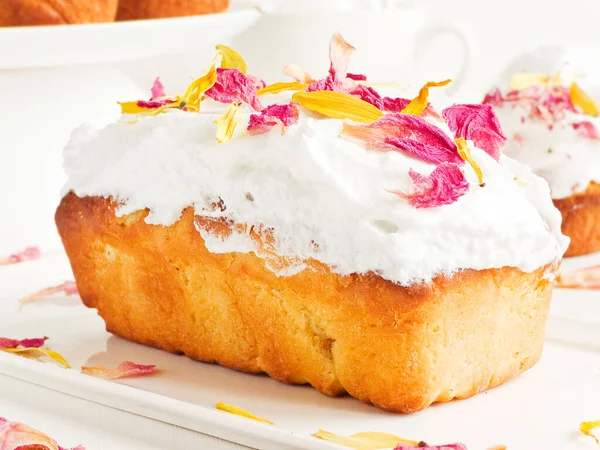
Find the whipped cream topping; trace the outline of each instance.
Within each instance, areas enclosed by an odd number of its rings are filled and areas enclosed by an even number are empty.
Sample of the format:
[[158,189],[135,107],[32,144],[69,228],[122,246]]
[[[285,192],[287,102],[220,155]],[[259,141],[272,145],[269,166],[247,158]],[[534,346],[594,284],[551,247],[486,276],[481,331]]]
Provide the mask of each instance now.
[[[567,111],[563,119],[555,122],[550,128],[547,123],[528,117],[528,109],[512,102],[508,102],[500,106],[493,105],[508,141],[505,148],[505,154],[530,166],[534,172],[548,181],[553,199],[567,198],[575,193],[585,191],[591,181],[600,182],[600,140],[582,136],[581,132],[575,129],[572,124],[588,121],[600,132],[600,119],[586,115]],[[600,64],[598,64],[598,53],[592,49],[583,49],[579,51],[567,50],[561,47],[545,46],[523,53],[510,64],[497,83],[505,95],[508,90],[508,81],[516,73],[523,72],[555,75],[559,85],[568,87],[574,82],[578,83],[586,93],[596,99],[600,98]]]
[[[148,223],[169,226],[178,220],[184,208],[192,206],[198,215],[222,218],[272,230],[277,253],[286,259],[286,263],[268,261],[248,235],[234,233],[227,240],[198,229],[211,252],[255,252],[267,260],[271,269],[280,275],[289,275],[305,269],[304,261],[313,258],[330,266],[333,271],[342,274],[373,272],[388,280],[403,285],[429,281],[437,275],[451,275],[460,269],[484,269],[510,266],[532,271],[560,258],[569,242],[560,232],[561,216],[552,204],[547,183],[532,173],[529,168],[504,156],[497,162],[483,151],[471,146],[473,156],[482,168],[485,186],[480,188],[474,171],[467,163],[462,168],[470,184],[469,192],[451,205],[417,210],[404,199],[387,190],[410,191],[409,168],[426,175],[436,167],[400,152],[377,152],[339,137],[343,122],[332,119],[314,119],[302,114],[299,123],[288,128],[284,136],[275,128],[265,135],[250,136],[245,129],[250,112],[245,113],[232,140],[226,144],[218,144],[215,139],[216,128],[213,121],[228,106],[206,101],[200,114],[173,110],[159,116],[143,118],[135,124],[119,122],[98,130],[86,125],[75,130],[64,152],[64,167],[69,178],[64,193],[72,191],[79,196],[111,196],[123,203],[116,213],[122,215],[149,207]],[[278,95],[261,97],[264,104],[290,100]],[[213,208],[220,198],[225,208]],[[436,123],[450,135],[445,123]]]
[[555,123],[550,127],[546,123],[529,118],[527,110],[521,106],[508,103],[500,107],[494,107],[505,134],[508,140],[504,150],[505,154],[531,167],[534,172],[549,182],[552,198],[559,199],[569,197],[576,193],[585,191],[591,181],[600,183],[600,140],[582,136],[572,125],[586,121],[591,123],[600,131],[600,120],[587,115],[567,112],[565,118]]

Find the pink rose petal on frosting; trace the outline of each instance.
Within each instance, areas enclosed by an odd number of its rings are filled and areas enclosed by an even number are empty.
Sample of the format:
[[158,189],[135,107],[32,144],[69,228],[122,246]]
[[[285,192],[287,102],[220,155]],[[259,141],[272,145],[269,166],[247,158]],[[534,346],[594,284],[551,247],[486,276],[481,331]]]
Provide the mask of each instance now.
[[293,78],[297,81],[301,83],[310,84],[316,81],[311,75],[304,71],[297,65],[288,65],[283,68],[282,73]]
[[246,103],[252,107],[255,111],[261,111],[263,108],[258,98],[255,84],[256,80],[248,77],[236,69],[229,69],[217,68],[217,81],[210,89],[206,91],[205,95],[221,103]]
[[437,164],[444,162],[452,162],[458,164],[463,164],[463,160],[459,156],[456,145],[441,129],[418,116],[398,113],[389,113],[372,124],[366,125],[345,125],[341,135],[355,139],[370,148],[388,151],[398,149],[409,153],[413,156],[426,162]]
[[299,109],[297,103],[288,103],[290,104],[279,105],[277,104],[271,105],[263,109],[260,114],[251,114],[249,121],[248,128],[247,128],[251,135],[261,134],[267,132],[276,125],[280,125],[282,128],[282,132],[285,132],[286,127],[297,123],[299,116]]
[[67,296],[71,296],[79,294],[77,286],[74,281],[67,281],[59,285],[46,288],[40,290],[21,299],[19,303],[24,304],[31,303],[36,301],[59,293],[63,293]]
[[[418,449],[423,450],[468,450],[464,444],[457,443],[451,444],[435,446],[419,446]],[[400,444],[393,450],[415,450],[415,447],[403,445],[404,444]]]
[[[401,112],[412,100],[404,98],[399,98],[383,97],[383,110],[389,112]],[[434,110],[431,104],[429,104],[425,109],[421,115],[423,117],[427,116],[431,117],[440,118],[439,114]]]
[[157,77],[151,89],[151,96],[150,101],[155,101],[159,99],[161,99],[166,96],[164,87],[162,83],[161,82],[159,77]]
[[263,80],[253,75],[247,74],[246,76],[254,85],[256,90],[262,89],[262,88],[266,87],[266,82]]
[[450,130],[454,133],[456,138],[463,138],[468,140],[472,140],[475,146],[483,150],[498,161],[500,156],[500,151],[506,142],[506,138],[503,134],[500,124],[491,106],[486,104],[456,104],[443,110],[442,115],[447,120]]
[[362,100],[375,106],[379,109],[383,110],[384,104],[383,99],[377,91],[371,87],[366,86],[358,84],[349,91],[350,94],[361,99]]
[[592,122],[588,121],[581,121],[583,122],[573,123],[573,129],[577,131],[579,135],[585,138],[596,140],[600,140],[600,135],[596,126]]
[[354,80],[346,77],[350,58],[356,49],[346,42],[339,33],[335,33],[330,42],[329,50],[330,67],[328,77],[311,83],[307,88],[307,92],[325,90],[344,92],[349,88],[353,88],[356,84]]
[[39,348],[43,346],[48,337],[36,338],[28,338],[20,340],[0,337],[0,348],[15,348],[19,347],[30,348]]
[[410,103],[410,99],[403,98],[399,98],[383,97],[384,109],[385,111],[394,112],[400,112]]
[[[11,422],[4,418],[0,417],[0,450],[69,450],[60,446],[54,439],[35,429],[24,424],[16,422]],[[81,446],[77,446],[74,450],[86,450]]]
[[485,104],[489,104],[493,106],[498,106],[502,104],[503,98],[500,89],[494,87],[491,91],[486,94],[482,103]]
[[357,81],[365,81],[367,80],[367,76],[365,75],[359,74],[347,73],[346,76],[348,78]]
[[13,254],[4,259],[0,259],[0,265],[14,264],[27,261],[39,259],[41,256],[40,248],[33,246],[32,247],[28,247],[19,253]]
[[389,191],[408,199],[410,204],[417,208],[428,208],[451,204],[455,202],[468,191],[469,185],[458,165],[454,163],[444,162],[437,167],[427,176],[418,173],[411,169],[409,175],[413,181],[412,189],[410,194],[406,194],[399,191]]
[[127,361],[126,361],[119,364],[116,369],[107,369],[102,366],[86,367],[82,367],[82,373],[92,376],[105,379],[111,380],[129,377],[152,374],[155,373],[156,365],[142,365]]

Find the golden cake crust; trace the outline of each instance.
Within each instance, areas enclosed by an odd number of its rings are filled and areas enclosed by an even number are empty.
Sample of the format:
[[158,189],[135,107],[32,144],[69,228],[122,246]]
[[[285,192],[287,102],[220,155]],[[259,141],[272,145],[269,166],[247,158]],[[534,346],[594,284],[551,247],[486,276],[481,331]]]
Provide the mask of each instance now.
[[120,0],[117,16],[117,20],[131,20],[175,17],[208,14],[222,12],[228,8],[229,0]]
[[574,195],[564,199],[553,199],[554,204],[560,211],[562,215],[562,232],[572,240],[565,254],[565,257],[578,256],[594,252],[600,251],[600,185],[592,181],[585,191]]
[[[64,197],[56,213],[56,222],[72,266],[83,302],[89,307],[97,308],[109,331],[131,340],[246,372],[267,374],[286,383],[309,383],[323,393],[333,396],[347,393],[363,401],[391,411],[411,412],[420,410],[435,402],[464,398],[507,381],[534,365],[541,355],[552,285],[543,275],[548,266],[526,274],[515,268],[461,271],[450,278],[439,276],[432,283],[402,287],[373,274],[341,276],[317,261],[309,261],[310,268],[290,277],[277,277],[255,253],[210,254],[196,226],[227,235],[232,227],[224,221],[195,216],[191,207],[184,211],[179,221],[168,227],[145,224],[145,210],[120,218],[115,217],[115,202],[97,197],[80,198],[71,193]],[[267,249],[269,240],[250,229],[251,235]]]
[[77,24],[114,21],[117,14],[118,0],[0,0],[0,26],[23,26]]

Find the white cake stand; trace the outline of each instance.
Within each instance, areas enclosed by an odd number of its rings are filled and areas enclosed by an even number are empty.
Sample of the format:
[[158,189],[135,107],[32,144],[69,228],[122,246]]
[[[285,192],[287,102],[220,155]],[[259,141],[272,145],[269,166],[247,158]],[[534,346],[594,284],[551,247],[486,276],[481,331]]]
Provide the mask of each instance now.
[[184,18],[103,24],[42,27],[0,28],[0,175],[0,255],[5,255],[31,245],[39,245],[44,250],[60,249],[60,243],[53,221],[54,211],[60,199],[60,191],[65,179],[62,170],[62,149],[69,137],[71,130],[83,122],[104,124],[114,120],[120,114],[116,101],[149,97],[149,93],[133,81],[123,69],[131,70],[137,66],[154,71],[147,78],[152,79],[165,70],[173,74],[177,67],[194,67],[194,71],[180,76],[191,77],[210,60],[199,56],[213,53],[215,44],[229,42],[234,36],[253,24],[262,15],[257,9],[245,9],[228,13]]

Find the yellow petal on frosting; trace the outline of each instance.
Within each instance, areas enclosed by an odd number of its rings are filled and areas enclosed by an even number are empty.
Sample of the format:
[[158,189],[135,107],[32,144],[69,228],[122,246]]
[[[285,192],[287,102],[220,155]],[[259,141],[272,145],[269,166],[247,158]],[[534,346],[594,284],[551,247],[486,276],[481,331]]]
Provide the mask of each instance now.
[[37,359],[42,356],[46,356],[50,358],[50,359],[68,369],[71,367],[64,357],[58,353],[52,350],[43,348],[35,348],[0,348],[4,352],[16,354]]
[[278,82],[258,90],[257,93],[259,96],[267,94],[277,94],[284,91],[301,91],[305,90],[308,86],[307,84],[298,82]]
[[363,432],[352,435],[348,437],[344,436],[340,436],[324,430],[320,430],[312,435],[319,439],[334,443],[357,450],[374,450],[395,448],[399,444],[403,444],[416,447],[419,445],[419,441],[408,440],[388,433],[376,432]]
[[413,99],[401,112],[405,114],[408,114],[420,116],[427,106],[428,102],[429,88],[434,87],[440,87],[445,86],[451,82],[451,79],[449,79],[439,82],[427,82],[420,90],[418,96]]
[[586,114],[592,116],[597,116],[599,113],[599,105],[589,96],[585,93],[577,83],[573,82],[570,87],[570,92],[571,100],[574,106],[578,107]]
[[[540,74],[521,72],[513,75],[510,79],[509,84],[509,88],[512,90],[522,90],[528,88],[532,86],[542,86],[548,84],[552,78],[546,74]],[[554,80],[556,79],[554,76],[552,79]],[[557,79],[560,80],[560,77]]]
[[461,158],[471,166],[477,175],[480,186],[484,185],[483,184],[483,175],[481,169],[477,163],[472,157],[470,149],[467,143],[464,138],[459,138],[454,140],[458,148],[458,152]]
[[592,430],[598,427],[600,427],[600,420],[598,420],[594,421],[582,422],[580,425],[580,431],[587,436],[589,436],[595,439],[596,443],[600,445],[600,441],[599,440],[592,432]]
[[247,74],[247,64],[243,57],[236,51],[229,47],[221,44],[216,46],[216,48],[222,55],[222,63],[220,67],[230,69],[236,69],[245,75]]
[[185,102],[185,107],[189,110],[195,112],[199,111],[203,94],[215,84],[217,79],[217,68],[221,67],[222,58],[222,54],[219,52],[215,57],[210,67],[198,78],[189,85],[183,97],[183,101]]
[[367,123],[373,123],[385,114],[376,107],[356,97],[338,92],[330,91],[314,91],[312,92],[296,92],[292,97],[292,101],[299,103],[302,107],[328,117],[338,119],[349,119],[356,122]]
[[237,125],[241,117],[241,113],[239,111],[239,104],[235,103],[231,103],[227,110],[224,114],[213,122],[217,125],[217,133],[216,138],[219,143],[226,143],[232,138],[235,131]]
[[221,402],[216,403],[216,409],[230,413],[236,415],[244,417],[267,424],[274,425],[274,423],[268,420],[259,417],[241,408]]

